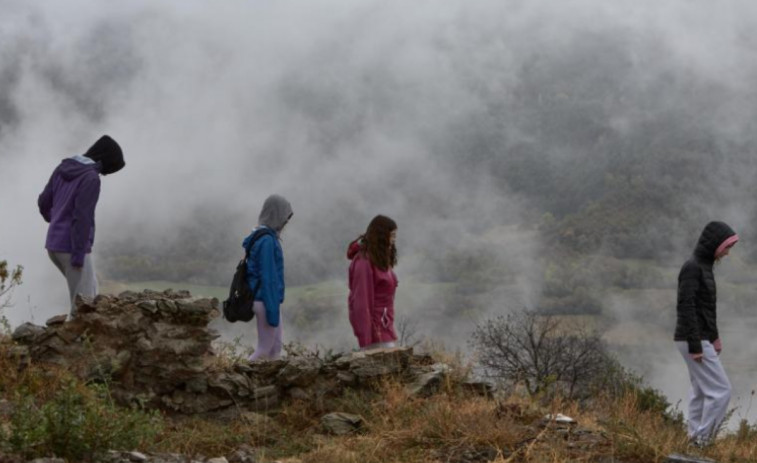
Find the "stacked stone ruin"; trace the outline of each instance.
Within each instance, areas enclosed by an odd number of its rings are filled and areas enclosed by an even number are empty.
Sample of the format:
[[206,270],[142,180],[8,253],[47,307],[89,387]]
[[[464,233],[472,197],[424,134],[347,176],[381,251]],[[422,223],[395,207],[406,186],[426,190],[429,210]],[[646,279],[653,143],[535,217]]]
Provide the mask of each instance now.
[[77,316],[67,322],[65,316],[53,317],[44,327],[26,323],[15,330],[12,337],[20,346],[15,353],[28,361],[62,366],[85,380],[108,381],[114,397],[123,404],[138,402],[149,407],[182,414],[212,414],[229,417],[246,412],[264,412],[275,409],[284,399],[319,400],[329,395],[339,395],[347,388],[367,387],[382,377],[391,376],[404,382],[413,394],[426,395],[438,390],[450,369],[424,355],[415,355],[409,347],[336,355],[326,360],[313,356],[294,356],[275,361],[255,363],[220,361],[211,344],[220,334],[207,325],[219,314],[217,299],[194,298],[186,291],[162,291],[126,292],[116,296],[100,295],[93,299],[77,298]]

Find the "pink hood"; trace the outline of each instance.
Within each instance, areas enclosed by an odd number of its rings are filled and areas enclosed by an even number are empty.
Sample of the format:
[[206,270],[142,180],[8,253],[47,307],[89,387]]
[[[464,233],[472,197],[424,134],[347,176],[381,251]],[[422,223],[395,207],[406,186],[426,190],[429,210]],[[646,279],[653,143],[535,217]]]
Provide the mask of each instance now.
[[352,260],[359,253],[361,249],[360,239],[356,239],[356,240],[350,243],[348,247],[347,254],[347,258],[348,260]]

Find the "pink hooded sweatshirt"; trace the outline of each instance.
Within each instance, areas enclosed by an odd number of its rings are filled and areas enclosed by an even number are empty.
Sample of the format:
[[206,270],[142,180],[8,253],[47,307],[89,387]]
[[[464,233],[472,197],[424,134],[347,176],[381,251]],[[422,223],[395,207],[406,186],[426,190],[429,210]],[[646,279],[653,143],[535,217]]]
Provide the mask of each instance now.
[[347,257],[352,260],[349,270],[349,283],[350,291],[348,299],[349,313],[349,318],[355,335],[361,348],[380,342],[391,342],[397,339],[394,328],[394,299],[398,281],[393,269],[382,270],[374,266],[362,250],[359,242],[353,242],[348,249]]

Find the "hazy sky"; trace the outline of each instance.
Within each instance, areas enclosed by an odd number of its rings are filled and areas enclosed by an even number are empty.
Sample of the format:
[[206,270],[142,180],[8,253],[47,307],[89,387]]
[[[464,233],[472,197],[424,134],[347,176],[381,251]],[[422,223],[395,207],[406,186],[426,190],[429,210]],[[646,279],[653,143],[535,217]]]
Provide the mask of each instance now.
[[45,315],[64,292],[43,251],[45,227],[35,208],[36,197],[60,158],[82,152],[102,133],[110,133],[124,148],[127,168],[104,180],[97,216],[97,239],[100,244],[123,234],[147,241],[171,235],[177,224],[191,223],[198,206],[222,207],[234,212],[241,235],[254,223],[262,200],[273,191],[289,197],[296,213],[286,246],[300,253],[320,254],[319,244],[338,226],[341,255],[345,242],[357,236],[375,213],[387,213],[399,221],[405,246],[432,238],[440,244],[459,240],[471,223],[480,230],[488,224],[518,223],[519,199],[505,196],[491,185],[496,180],[448,168],[431,150],[446,137],[445,130],[462,114],[477,110],[483,104],[457,73],[454,59],[437,39],[452,43],[466,15],[459,5],[415,7],[406,12],[400,4],[345,2],[251,2],[208,8],[197,3],[137,3],[113,9],[82,1],[76,9],[51,3],[4,2],[1,42],[3,80],[0,101],[6,101],[0,138],[2,208],[14,219],[4,223],[0,246],[4,258],[26,266],[26,283],[17,296],[32,295],[31,304],[19,302],[11,320],[27,317],[21,306],[28,305]]

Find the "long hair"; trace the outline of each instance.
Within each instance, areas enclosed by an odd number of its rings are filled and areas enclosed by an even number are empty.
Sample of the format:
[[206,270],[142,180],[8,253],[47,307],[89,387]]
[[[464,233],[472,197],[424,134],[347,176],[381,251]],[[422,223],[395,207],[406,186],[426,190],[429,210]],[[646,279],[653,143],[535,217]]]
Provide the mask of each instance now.
[[361,243],[362,250],[374,266],[383,270],[387,270],[397,265],[397,251],[395,245],[390,243],[390,236],[393,231],[397,229],[397,224],[391,218],[381,215],[376,215],[369,224],[366,233],[358,239]]

